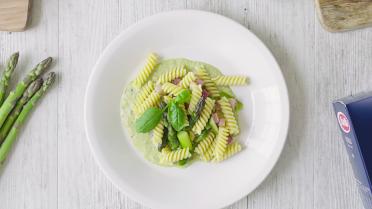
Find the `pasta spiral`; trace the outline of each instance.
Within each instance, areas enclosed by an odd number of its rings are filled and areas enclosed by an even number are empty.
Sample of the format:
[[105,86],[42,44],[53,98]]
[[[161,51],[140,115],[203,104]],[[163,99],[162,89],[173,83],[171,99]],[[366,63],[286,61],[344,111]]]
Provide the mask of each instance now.
[[229,136],[228,130],[224,127],[219,127],[219,131],[215,141],[214,148],[214,155],[217,161],[219,161],[223,159],[224,154],[226,150],[227,144],[228,134]]
[[210,147],[214,140],[214,136],[215,137],[214,133],[210,131],[204,140],[203,140],[196,146],[195,151],[195,152],[201,155],[206,152],[209,147]]
[[224,160],[232,156],[242,150],[241,146],[238,142],[234,142],[231,144],[227,145],[226,151],[225,152],[222,158],[222,160]]
[[232,108],[227,98],[226,97],[222,97],[218,102],[220,104],[221,108],[221,110],[226,121],[227,128],[228,128],[231,135],[237,135],[239,132],[239,128],[233,110],[232,112]]
[[192,94],[188,109],[189,114],[192,114],[195,109],[198,102],[202,95],[202,90],[201,86],[194,83],[191,83],[190,87],[192,92]]
[[212,160],[213,156],[214,147],[212,143],[207,149],[205,152],[200,155],[200,159],[204,161],[208,161]]
[[216,83],[216,85],[224,86],[239,85],[246,85],[247,83],[247,77],[245,76],[218,76],[211,79]]
[[134,109],[138,112],[135,112],[137,116],[140,115],[145,112],[148,108],[158,105],[160,101],[160,94],[155,91],[153,91],[143,103],[136,109]]
[[176,78],[182,78],[186,73],[186,68],[185,70],[184,66],[180,66],[182,67],[177,67],[161,75],[158,79],[158,83],[162,84],[168,82],[170,82]]
[[155,69],[155,67],[158,63],[158,58],[156,54],[152,53],[150,53],[146,61],[146,64],[137,76],[134,82],[136,86],[141,87],[147,80],[151,74]]
[[168,104],[172,99],[173,98],[167,95],[165,96],[163,96],[163,98],[164,102]]
[[171,151],[170,147],[168,145],[164,147],[161,151],[162,155],[164,156],[170,153]]
[[209,75],[204,68],[205,67],[202,67],[197,70],[196,74],[199,78],[203,80],[204,83],[203,84],[207,90],[211,95],[212,97],[216,98],[220,97],[220,94],[214,81],[212,80],[211,79]]
[[194,126],[192,127],[192,131],[197,134],[200,134],[205,127],[211,115],[213,107],[214,107],[215,101],[212,99],[208,97],[207,96],[204,107],[201,113],[199,118],[196,122]]
[[180,82],[179,85],[184,88],[188,88],[189,87],[191,82],[193,82],[196,78],[195,74],[192,72],[188,72],[185,76]]
[[184,90],[184,89],[174,84],[167,82],[162,85],[162,89],[168,94],[170,94],[176,96]]
[[155,146],[157,146],[162,143],[162,139],[164,132],[164,124],[162,120],[160,120],[160,121],[157,125],[153,130],[153,134],[152,141]]
[[136,101],[134,107],[135,108],[139,107],[146,99],[151,93],[154,89],[155,87],[153,82],[151,81],[149,81],[141,90],[138,95],[136,99]]
[[165,152],[165,157],[164,155],[165,161],[174,163],[175,162],[191,157],[191,153],[189,152],[189,148],[183,148],[185,149],[180,149],[175,151],[167,152]]

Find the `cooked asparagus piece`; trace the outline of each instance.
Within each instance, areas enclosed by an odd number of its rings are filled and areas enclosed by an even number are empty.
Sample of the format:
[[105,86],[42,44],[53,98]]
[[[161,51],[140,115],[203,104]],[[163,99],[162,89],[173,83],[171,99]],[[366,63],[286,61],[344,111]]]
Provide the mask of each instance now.
[[43,96],[52,84],[54,83],[55,79],[55,74],[56,73],[53,72],[49,73],[47,78],[43,85],[32,97],[24,106],[22,110],[13,125],[10,131],[0,148],[0,164],[3,164],[8,154],[11,149],[23,123],[33,108],[34,107],[36,106],[36,102]]
[[192,145],[189,135],[186,131],[181,131],[177,133],[177,137],[183,149],[184,148],[189,148],[190,150],[192,149]]
[[49,57],[41,62],[32,69],[24,79],[24,80],[19,82],[17,85],[15,90],[11,92],[10,93],[0,108],[0,128],[4,123],[9,114],[16,104],[17,102],[23,94],[27,87],[43,73],[51,63],[52,59],[53,58]]
[[177,137],[177,133],[170,124],[168,127],[168,143],[172,151],[173,150],[177,150],[177,149],[180,145],[178,140]]
[[6,66],[6,67],[2,75],[0,82],[0,107],[4,101],[6,94],[7,88],[9,84],[9,81],[14,70],[18,62],[19,54],[19,52],[15,52],[17,53],[12,54],[8,60]]
[[1,145],[11,128],[14,122],[17,118],[21,111],[23,107],[41,87],[43,83],[43,78],[39,78],[32,82],[24,93],[22,97],[17,103],[13,110],[11,112],[1,128],[0,129],[0,145]]

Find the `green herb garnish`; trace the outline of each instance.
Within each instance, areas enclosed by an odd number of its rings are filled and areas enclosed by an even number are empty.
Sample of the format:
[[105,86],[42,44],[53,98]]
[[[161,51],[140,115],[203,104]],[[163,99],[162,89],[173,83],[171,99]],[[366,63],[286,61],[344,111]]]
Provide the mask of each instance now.
[[175,97],[174,102],[179,103],[177,104],[181,104],[188,103],[191,99],[191,91],[187,89],[184,90]]
[[168,121],[176,131],[180,131],[185,127],[187,126],[187,122],[186,113],[180,108],[178,104],[174,102],[170,102],[168,110],[168,117],[169,121]]
[[136,131],[140,133],[146,133],[154,129],[159,122],[161,120],[163,111],[158,108],[153,107],[148,109],[142,114],[142,116],[136,120],[135,125]]

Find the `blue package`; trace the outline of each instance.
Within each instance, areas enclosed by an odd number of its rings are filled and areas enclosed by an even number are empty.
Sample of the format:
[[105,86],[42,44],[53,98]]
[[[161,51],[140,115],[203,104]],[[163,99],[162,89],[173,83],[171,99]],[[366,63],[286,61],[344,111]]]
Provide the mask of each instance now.
[[352,166],[363,204],[366,209],[372,209],[372,203],[371,184],[370,177],[372,177],[372,92],[370,92],[348,97],[335,101],[333,105],[346,149],[348,153],[350,162]]

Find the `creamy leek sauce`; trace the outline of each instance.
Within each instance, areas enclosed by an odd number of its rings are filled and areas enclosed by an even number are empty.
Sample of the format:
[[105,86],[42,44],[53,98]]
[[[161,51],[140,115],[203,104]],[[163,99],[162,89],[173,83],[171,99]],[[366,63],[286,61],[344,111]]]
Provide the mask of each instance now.
[[[161,161],[161,154],[151,140],[152,134],[151,132],[146,134],[140,133],[135,132],[135,115],[132,110],[134,104],[135,106],[136,97],[140,91],[140,89],[134,86],[132,81],[128,86],[124,88],[123,93],[121,99],[120,110],[122,125],[129,135],[131,137],[133,145],[143,154],[146,159],[153,163],[160,165],[167,165],[167,163]],[[189,71],[195,72],[199,67],[203,65],[208,73],[213,77],[220,75],[222,75],[220,71],[213,66],[206,63],[189,60],[187,59],[180,58],[178,59],[170,59],[161,61],[150,78],[155,84],[160,75],[179,66],[184,66]],[[231,88],[224,87],[223,90],[228,92],[232,94]]]

